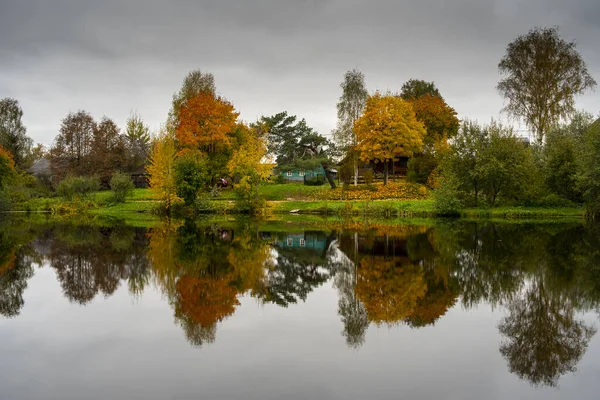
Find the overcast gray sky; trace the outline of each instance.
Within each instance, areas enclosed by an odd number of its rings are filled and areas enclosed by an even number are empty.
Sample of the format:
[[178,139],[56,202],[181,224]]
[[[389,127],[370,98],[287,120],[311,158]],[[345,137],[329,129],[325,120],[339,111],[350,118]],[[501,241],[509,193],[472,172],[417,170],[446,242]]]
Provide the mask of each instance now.
[[[12,96],[21,102],[28,132],[36,141],[50,144],[57,132],[62,118],[70,111],[88,109],[97,119],[106,114],[122,126],[132,110],[137,110],[154,130],[165,120],[172,96],[189,70],[198,69],[215,74],[218,92],[233,102],[246,122],[284,110],[304,118],[321,133],[328,134],[336,123],[336,105],[344,72],[355,67],[364,72],[369,90],[397,90],[410,78],[433,80],[448,103],[456,109],[460,116],[486,121],[499,115],[504,102],[494,88],[498,80],[497,65],[509,42],[532,27],[559,25],[564,39],[575,39],[592,75],[600,82],[600,0],[430,0],[410,1],[376,0],[187,0],[171,1],[145,0],[0,0],[0,97]],[[577,106],[596,114],[600,111],[600,90],[578,98]]]

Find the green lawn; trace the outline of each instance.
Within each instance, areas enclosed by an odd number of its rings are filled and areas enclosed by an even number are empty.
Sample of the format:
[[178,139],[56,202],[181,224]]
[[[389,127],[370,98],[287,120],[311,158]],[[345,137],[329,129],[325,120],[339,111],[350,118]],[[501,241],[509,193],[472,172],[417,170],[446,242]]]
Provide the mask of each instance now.
[[[259,195],[268,201],[282,201],[290,199],[297,200],[304,200],[313,199],[315,195],[329,188],[329,185],[319,186],[308,186],[301,183],[296,183],[274,184],[270,183],[259,186]],[[234,191],[230,188],[221,190],[221,195],[215,199],[231,200],[235,199]]]

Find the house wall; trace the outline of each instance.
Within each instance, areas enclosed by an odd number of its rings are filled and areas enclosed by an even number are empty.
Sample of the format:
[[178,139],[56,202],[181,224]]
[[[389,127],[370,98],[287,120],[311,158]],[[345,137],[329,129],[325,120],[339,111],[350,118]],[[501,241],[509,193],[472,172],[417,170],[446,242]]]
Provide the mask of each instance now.
[[325,172],[321,165],[313,170],[306,170],[295,169],[290,171],[282,172],[279,174],[291,182],[304,182],[304,177],[311,178],[320,175],[325,176]]

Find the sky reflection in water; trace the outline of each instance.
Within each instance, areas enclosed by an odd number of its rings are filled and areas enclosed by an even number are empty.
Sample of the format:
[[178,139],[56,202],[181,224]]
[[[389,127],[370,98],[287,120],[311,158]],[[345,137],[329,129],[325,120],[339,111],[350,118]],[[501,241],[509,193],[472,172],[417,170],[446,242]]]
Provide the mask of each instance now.
[[297,226],[273,223],[260,225],[247,222],[195,223],[190,221],[166,224],[152,229],[6,221],[0,231],[0,352],[1,399],[199,398],[473,398],[592,398],[598,388],[600,346],[596,336],[600,290],[600,228],[573,224],[503,224],[445,223],[434,226],[385,225],[357,223]]

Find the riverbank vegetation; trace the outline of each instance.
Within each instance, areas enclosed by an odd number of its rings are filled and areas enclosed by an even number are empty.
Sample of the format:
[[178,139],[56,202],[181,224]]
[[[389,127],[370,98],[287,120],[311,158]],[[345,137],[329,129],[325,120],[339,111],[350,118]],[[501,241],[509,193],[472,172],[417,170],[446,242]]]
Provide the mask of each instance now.
[[[310,127],[306,120],[283,111],[251,122],[242,121],[233,104],[218,93],[213,75],[199,70],[190,72],[174,95],[168,119],[158,133],[152,134],[139,115],[132,113],[123,132],[108,116],[96,121],[90,113],[82,110],[68,114],[62,121],[58,134],[49,150],[32,143],[22,122],[23,112],[15,99],[0,100],[0,209],[7,211],[47,211],[57,214],[93,214],[150,213],[187,216],[211,213],[316,213],[342,215],[500,217],[504,218],[583,215],[596,220],[600,214],[600,125],[591,113],[575,110],[574,98],[596,86],[574,44],[564,41],[556,28],[536,28],[510,43],[498,66],[502,77],[497,88],[507,101],[505,111],[528,124],[536,140],[531,141],[498,122],[461,121],[434,83],[411,78],[397,91],[368,93],[364,74],[356,69],[347,72],[341,84],[342,93],[337,106],[338,122],[330,140]],[[297,172],[304,183],[286,183]],[[132,190],[134,184],[150,188]]]

